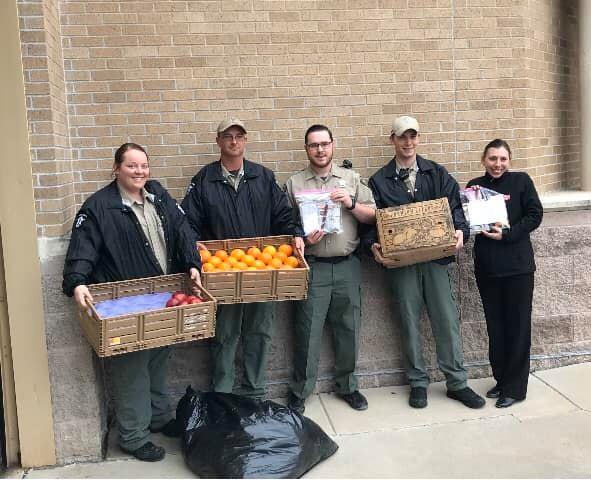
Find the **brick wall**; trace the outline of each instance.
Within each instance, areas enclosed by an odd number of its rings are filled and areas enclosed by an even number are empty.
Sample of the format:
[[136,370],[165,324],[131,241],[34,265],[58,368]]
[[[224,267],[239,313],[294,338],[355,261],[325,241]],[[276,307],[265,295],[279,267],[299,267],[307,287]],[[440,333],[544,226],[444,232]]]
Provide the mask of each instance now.
[[336,133],[338,159],[349,158],[366,177],[390,159],[392,152],[387,139],[392,118],[405,112],[416,116],[424,129],[421,152],[445,164],[463,183],[480,172],[479,155],[485,143],[497,135],[507,138],[515,148],[515,168],[529,170],[541,192],[579,186],[576,2],[572,0],[421,1],[391,0],[325,1],[166,1],[18,0],[40,236],[67,235],[76,206],[110,179],[113,150],[128,139],[145,145],[151,155],[152,176],[163,181],[175,197],[181,198],[191,176],[203,165],[215,159],[214,126],[230,112],[244,119],[249,130],[248,157],[277,171],[280,181],[306,164],[301,138],[308,124],[326,122]]
[[40,236],[54,237],[64,234],[65,227],[70,225],[75,212],[74,188],[74,174],[70,160],[71,152],[69,143],[68,118],[59,18],[58,0],[36,1],[19,2],[19,7],[23,65],[32,162],[36,204],[38,231]]

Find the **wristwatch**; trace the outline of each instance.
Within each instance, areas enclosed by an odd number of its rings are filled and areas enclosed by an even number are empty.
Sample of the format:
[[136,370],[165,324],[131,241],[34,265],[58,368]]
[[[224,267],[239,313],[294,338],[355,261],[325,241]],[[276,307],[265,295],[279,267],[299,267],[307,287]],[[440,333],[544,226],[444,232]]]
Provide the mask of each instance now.
[[356,197],[351,197],[352,202],[351,206],[347,208],[350,212],[351,211],[355,208],[356,204]]

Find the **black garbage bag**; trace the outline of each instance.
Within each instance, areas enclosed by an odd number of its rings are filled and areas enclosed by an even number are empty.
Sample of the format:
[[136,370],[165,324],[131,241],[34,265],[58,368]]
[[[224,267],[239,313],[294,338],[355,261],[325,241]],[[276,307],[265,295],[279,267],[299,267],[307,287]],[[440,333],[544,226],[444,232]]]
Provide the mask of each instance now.
[[272,401],[259,401],[246,397],[232,394],[209,392],[196,392],[189,386],[177,406],[177,421],[183,426],[182,450],[185,461],[192,471],[202,478],[298,478],[317,464],[335,453],[338,446],[315,422],[284,406]]

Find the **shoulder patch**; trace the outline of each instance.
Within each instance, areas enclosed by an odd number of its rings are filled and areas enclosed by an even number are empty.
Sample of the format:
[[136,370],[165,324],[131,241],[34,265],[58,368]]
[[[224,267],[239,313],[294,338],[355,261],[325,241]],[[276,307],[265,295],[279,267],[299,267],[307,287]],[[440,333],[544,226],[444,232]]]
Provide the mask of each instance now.
[[75,228],[79,228],[84,222],[87,218],[87,215],[85,214],[79,214],[75,222]]

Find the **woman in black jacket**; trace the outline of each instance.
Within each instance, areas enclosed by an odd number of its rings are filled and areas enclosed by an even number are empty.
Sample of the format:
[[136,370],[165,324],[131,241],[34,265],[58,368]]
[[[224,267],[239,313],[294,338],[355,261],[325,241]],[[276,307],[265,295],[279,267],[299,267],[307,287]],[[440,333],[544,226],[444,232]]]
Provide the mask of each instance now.
[[[196,235],[190,227],[180,206],[157,181],[149,180],[148,155],[142,147],[133,143],[125,143],[116,151],[113,169],[115,180],[91,196],[84,202],[75,219],[63,273],[63,290],[66,295],[73,296],[81,309],[87,309],[87,301],[93,301],[87,284],[134,279],[161,275],[183,271],[189,273],[194,282],[199,283],[201,263],[196,246]],[[166,395],[166,372],[170,351],[169,346],[115,356],[108,359],[119,434],[119,444],[122,450],[143,461],[158,461],[164,457],[165,450],[149,441],[150,432],[161,432],[171,436],[178,433]]]
[[476,236],[474,246],[474,267],[476,280],[483,304],[489,338],[489,358],[496,384],[486,395],[490,398],[497,398],[496,407],[504,408],[525,399],[527,390],[531,341],[531,318],[535,265],[533,250],[529,234],[540,225],[543,215],[543,209],[531,178],[525,172],[510,172],[511,152],[509,145],[503,140],[495,139],[485,147],[481,161],[486,171],[485,175],[470,181],[468,187],[485,187],[505,195],[510,227],[503,229],[495,224],[489,232],[483,232]]

